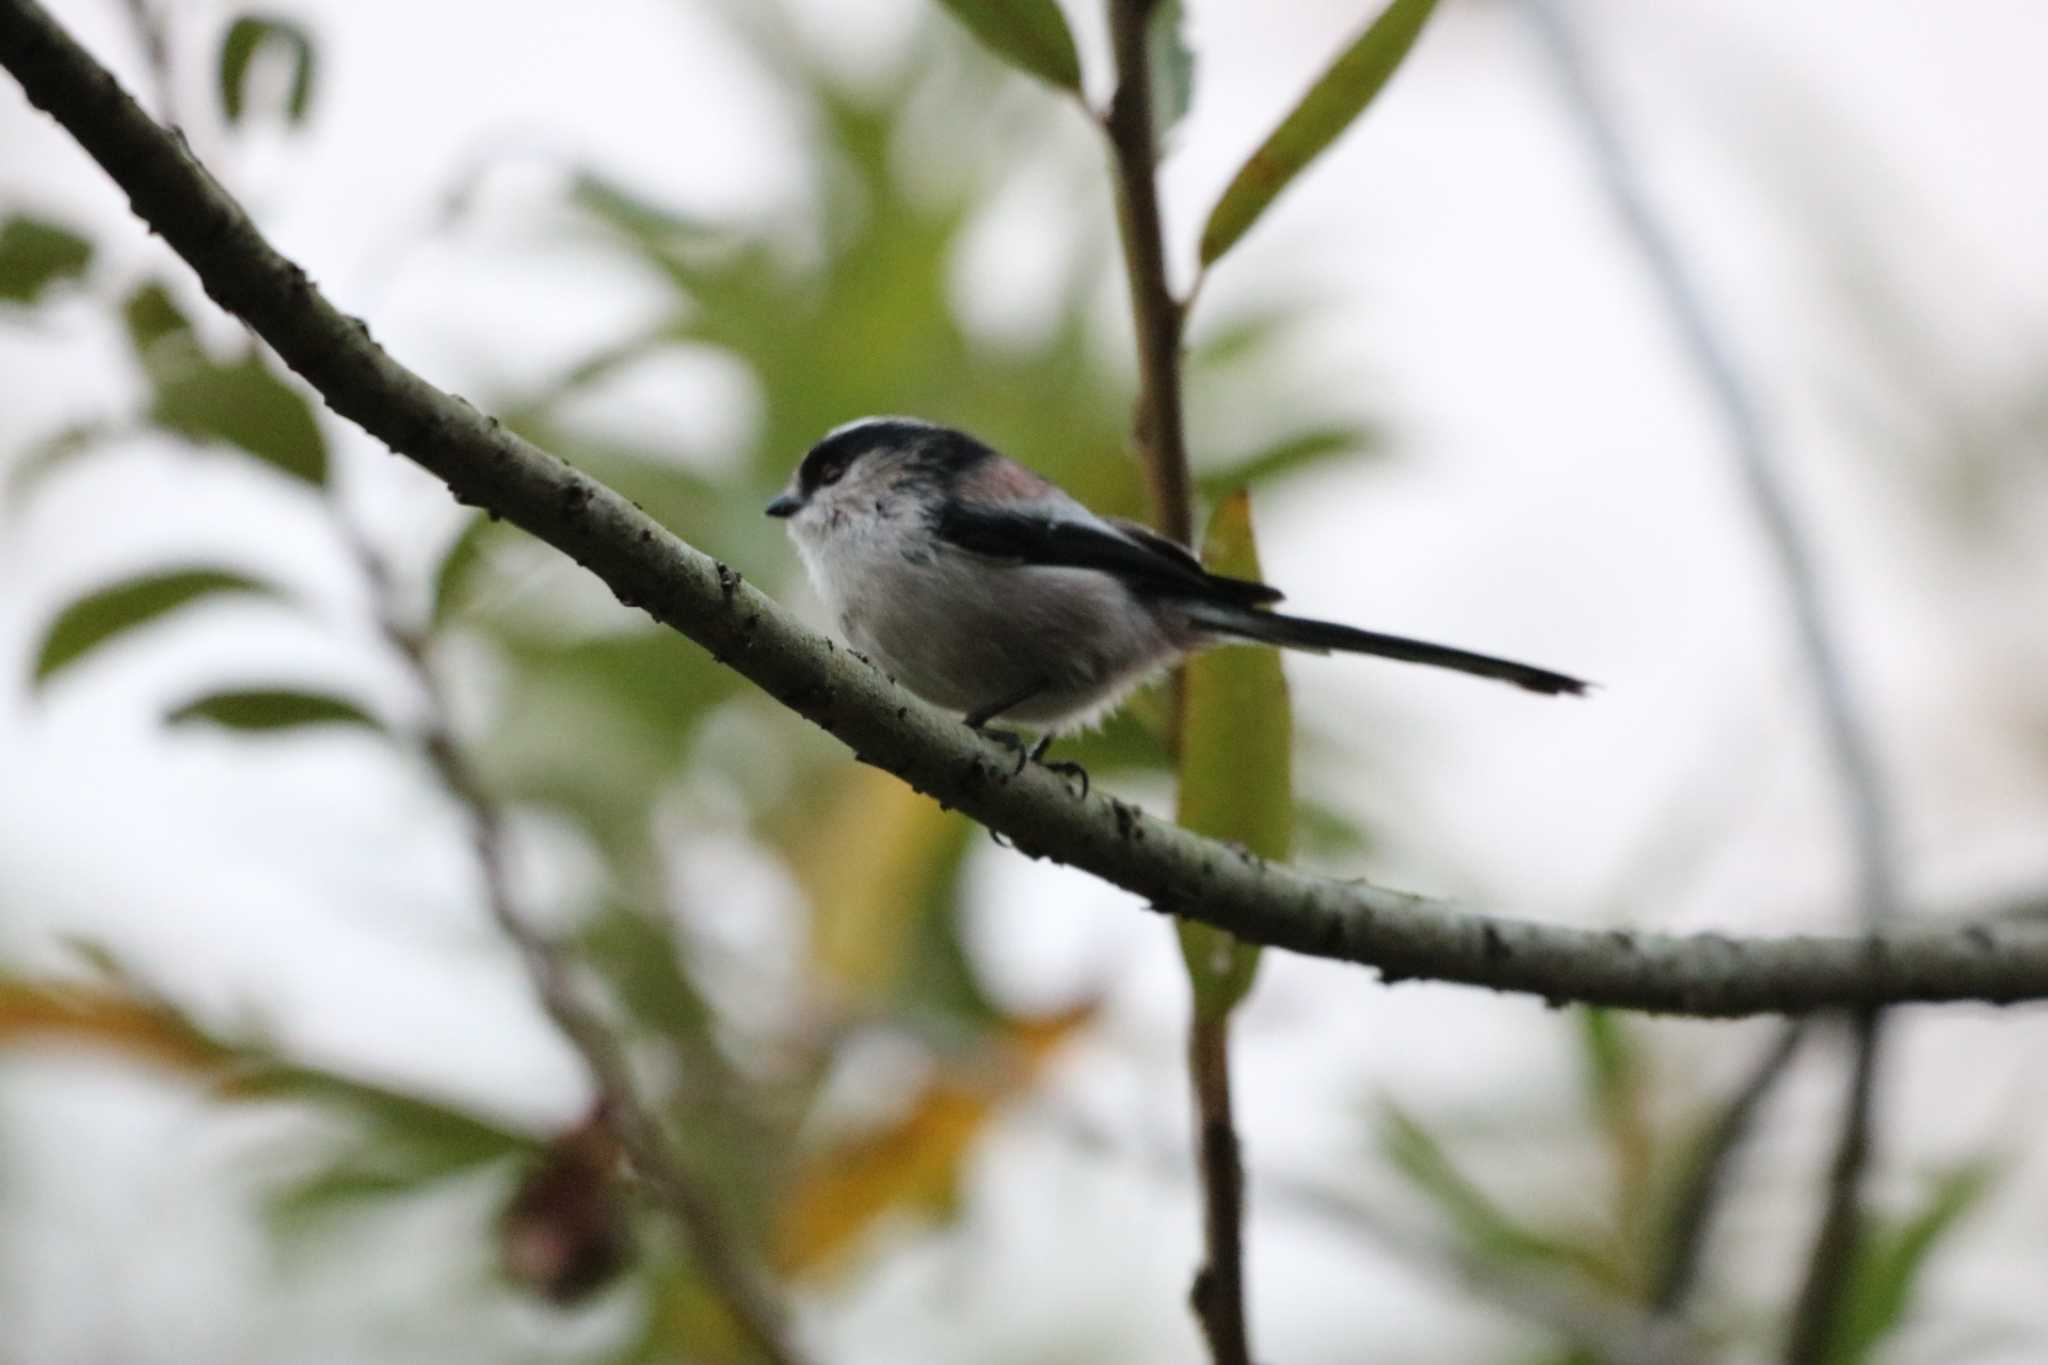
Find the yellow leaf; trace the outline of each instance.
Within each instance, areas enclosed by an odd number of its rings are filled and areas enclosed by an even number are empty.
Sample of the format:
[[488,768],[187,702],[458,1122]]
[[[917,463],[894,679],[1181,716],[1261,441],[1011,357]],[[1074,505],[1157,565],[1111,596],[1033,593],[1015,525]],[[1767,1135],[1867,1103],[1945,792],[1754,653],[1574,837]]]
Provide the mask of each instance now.
[[899,981],[911,957],[920,917],[953,872],[969,834],[969,825],[885,772],[856,766],[818,818],[789,841],[793,869],[812,906],[812,952],[818,968],[853,997],[865,1000],[888,996]]
[[783,1273],[815,1270],[832,1262],[884,1213],[899,1209],[928,1210],[950,1208],[961,1166],[998,1106],[1033,1083],[1057,1046],[1093,1017],[1098,1006],[1091,1002],[1053,1015],[1013,1019],[991,1040],[994,1056],[929,1082],[906,1116],[879,1132],[863,1135],[818,1154],[797,1175],[787,1191],[775,1234],[774,1258]]
[[231,1060],[229,1051],[200,1034],[169,1009],[113,991],[83,986],[0,981],[0,1045],[65,1040],[104,1048],[149,1064],[187,1072],[215,1070]]

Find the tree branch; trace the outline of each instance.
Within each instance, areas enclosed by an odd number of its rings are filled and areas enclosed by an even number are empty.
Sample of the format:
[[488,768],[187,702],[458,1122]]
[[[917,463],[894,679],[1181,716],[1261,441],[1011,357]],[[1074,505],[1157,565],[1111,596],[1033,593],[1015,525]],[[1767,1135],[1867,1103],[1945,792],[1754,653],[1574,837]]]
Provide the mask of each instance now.
[[[1628,1299],[1601,1290],[1570,1274],[1536,1271],[1475,1252],[1374,1207],[1349,1190],[1293,1172],[1261,1168],[1256,1175],[1276,1214],[1304,1215],[1328,1224],[1332,1229],[1369,1239],[1410,1271],[1436,1277],[1491,1306],[1514,1313],[1610,1365],[1695,1365],[1702,1357],[1698,1342],[1683,1326],[1660,1319]],[[1089,1154],[1131,1163],[1142,1173],[1177,1184],[1187,1180],[1187,1167],[1178,1152],[1125,1142],[1079,1114],[1056,1109],[1040,1117],[1049,1120],[1053,1131]]]
[[443,786],[467,815],[489,915],[520,958],[543,1009],[582,1059],[597,1097],[595,1113],[651,1192],[653,1200],[682,1229],[688,1249],[713,1293],[745,1337],[768,1365],[802,1365],[804,1358],[789,1341],[779,1297],[732,1230],[714,1195],[682,1163],[657,1117],[643,1104],[626,1058],[603,1020],[586,1004],[573,985],[570,965],[553,942],[527,921],[518,908],[508,877],[501,809],[477,779],[457,743],[444,691],[428,660],[426,639],[397,618],[385,568],[370,546],[336,510],[338,526],[371,589],[380,630],[405,665],[427,705],[428,721],[420,748]]
[[[1740,473],[1779,573],[1817,700],[1825,739],[1837,771],[1857,870],[1858,903],[1865,926],[1876,932],[1896,920],[1902,898],[1893,820],[1877,754],[1830,624],[1811,549],[1779,470],[1781,462],[1754,398],[1725,346],[1670,234],[1652,207],[1615,123],[1599,99],[1560,0],[1527,0],[1523,11],[1530,17],[1595,161],[1610,201],[1648,266],[1689,355],[1723,418]],[[1862,1175],[1874,1149],[1874,1108],[1883,1029],[1876,1012],[1865,1010],[1856,1017],[1854,1073],[1829,1183],[1828,1202],[1797,1305],[1788,1362],[1811,1365],[1828,1351],[1840,1317],[1859,1231]]]
[[1861,1194],[1864,1175],[1871,1161],[1875,1140],[1875,1089],[1886,1018],[1881,1010],[1865,1009],[1853,1015],[1853,1063],[1834,1153],[1829,1169],[1826,1201],[1787,1333],[1785,1358],[1789,1365],[1818,1365],[1836,1358],[1836,1342],[1850,1294],[1865,1224]]
[[1172,293],[1167,278],[1163,232],[1155,174],[1157,152],[1152,105],[1148,24],[1158,0],[1112,0],[1109,19],[1118,82],[1103,124],[1114,162],[1118,212],[1139,360],[1138,437],[1159,529],[1182,545],[1194,544],[1192,485],[1184,431],[1180,365],[1183,306]]
[[1241,1146],[1234,1123],[1229,1058],[1230,1014],[1206,1016],[1197,1005],[1190,1013],[1189,1069],[1195,1100],[1195,1150],[1203,1207],[1204,1261],[1190,1290],[1190,1303],[1205,1333],[1216,1365],[1250,1365],[1249,1320],[1246,1302],[1244,1218],[1245,1184]]
[[[1184,545],[1194,545],[1194,506],[1183,416],[1181,342],[1186,306],[1172,294],[1167,275],[1164,232],[1158,197],[1150,25],[1159,0],[1111,0],[1109,20],[1117,82],[1103,127],[1111,149],[1123,254],[1126,263],[1140,379],[1136,426],[1156,523],[1165,534]],[[1198,998],[1191,1003],[1188,1066],[1194,1105],[1194,1135],[1203,1205],[1204,1260],[1195,1277],[1189,1298],[1216,1365],[1251,1365],[1249,1317],[1246,1304],[1244,1216],[1245,1178],[1233,1112],[1230,1067],[1230,1012],[1206,1013]],[[1185,714],[1184,675],[1176,673],[1171,686],[1170,751],[1179,755]]]
[[1462,911],[1445,903],[1279,867],[1165,823],[1103,793],[1077,800],[1059,776],[1033,766],[1013,775],[1013,758],[802,626],[733,571],[677,539],[624,499],[402,367],[266,241],[238,206],[33,0],[0,0],[0,63],[125,189],[136,212],[192,266],[214,299],[246,322],[339,413],[441,478],[460,501],[486,507],[578,560],[629,605],[642,607],[847,744],[857,756],[1003,833],[1030,856],[1053,857],[1129,890],[1163,911],[1224,929],[1247,941],[1374,967],[1388,980],[1425,978],[1622,1008],[1718,1017],[1916,1002],[2048,1000],[2048,932],[2019,920],[1891,929],[1865,937],[1813,936],[1742,938],[1574,928]]
[[1765,1098],[1788,1068],[1807,1032],[1808,1020],[1788,1022],[1745,1083],[1716,1118],[1705,1135],[1673,1206],[1668,1244],[1651,1289],[1650,1304],[1659,1315],[1680,1319],[1693,1287],[1732,1162],[1747,1139]]

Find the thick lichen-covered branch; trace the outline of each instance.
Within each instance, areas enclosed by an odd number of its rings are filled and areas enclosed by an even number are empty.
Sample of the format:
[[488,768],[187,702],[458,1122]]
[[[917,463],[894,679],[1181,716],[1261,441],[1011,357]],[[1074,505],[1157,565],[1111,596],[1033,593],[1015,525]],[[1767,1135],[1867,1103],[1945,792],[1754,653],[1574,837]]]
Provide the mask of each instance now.
[[1059,776],[1033,766],[1013,776],[1011,756],[910,695],[801,624],[731,570],[671,535],[632,504],[401,366],[264,239],[236,202],[31,0],[0,0],[0,62],[126,191],[137,214],[193,268],[213,298],[249,325],[340,414],[441,478],[457,497],[515,523],[590,569],[623,601],[667,623],[871,762],[1009,837],[1021,851],[1073,865],[1126,889],[1162,911],[1220,927],[1248,941],[1376,968],[1388,980],[1423,978],[1634,1009],[1708,1016],[1754,1015],[1912,1002],[2048,1000],[2048,932],[2019,920],[1898,929],[1865,937],[1738,937],[1582,929],[1464,911],[1439,902],[1271,865],[1179,829],[1100,792],[1079,799]]

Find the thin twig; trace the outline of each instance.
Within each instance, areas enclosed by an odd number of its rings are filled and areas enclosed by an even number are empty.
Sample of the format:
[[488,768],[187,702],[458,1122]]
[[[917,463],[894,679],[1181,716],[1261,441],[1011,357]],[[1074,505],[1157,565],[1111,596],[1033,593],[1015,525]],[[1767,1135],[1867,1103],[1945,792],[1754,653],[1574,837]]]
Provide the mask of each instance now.
[[[1192,481],[1183,420],[1181,345],[1185,308],[1170,291],[1157,183],[1149,27],[1158,0],[1112,0],[1109,17],[1117,83],[1103,126],[1110,146],[1138,357],[1139,383],[1136,429],[1157,526],[1176,542],[1194,544]],[[1228,1011],[1206,1015],[1198,1000],[1191,1011],[1188,1063],[1195,1110],[1195,1138],[1203,1196],[1204,1260],[1189,1296],[1216,1365],[1251,1365],[1245,1284],[1244,1179],[1231,1096]],[[1171,751],[1178,753],[1184,713],[1182,681],[1177,675],[1172,686]]]
[[[1348,1234],[1363,1236],[1387,1250],[1402,1267],[1457,1285],[1487,1304],[1518,1315],[1612,1365],[1688,1365],[1702,1358],[1698,1343],[1684,1325],[1660,1320],[1633,1302],[1589,1285],[1582,1277],[1540,1273],[1477,1254],[1428,1230],[1386,1213],[1351,1192],[1301,1174],[1272,1168],[1258,1171],[1260,1189],[1276,1215],[1308,1215]],[[1161,1180],[1188,1181],[1188,1164],[1181,1154],[1159,1146],[1126,1142],[1076,1112],[1055,1109],[1043,1115],[1059,1135],[1092,1153],[1128,1161]]]
[[1499,915],[1262,861],[1148,815],[1104,791],[1077,797],[1061,776],[1035,767],[1013,774],[1014,758],[832,645],[727,567],[680,540],[623,498],[402,366],[265,239],[236,202],[34,0],[0,0],[0,65],[105,168],[138,213],[193,270],[217,303],[243,320],[340,415],[441,479],[460,501],[487,508],[579,562],[623,600],[684,634],[789,709],[826,729],[864,759],[1009,836],[1019,848],[1092,873],[1170,915],[1228,931],[1244,941],[1371,967],[1388,979],[1431,979],[1524,993],[1545,999],[1714,1018],[1965,999],[1995,1004],[2048,998],[2048,932],[2026,919],[1901,926],[1862,936],[1738,936],[1582,928]]
[[1520,1314],[1609,1365],[1694,1365],[1704,1357],[1703,1347],[1683,1324],[1655,1317],[1624,1298],[1593,1289],[1582,1277],[1520,1269],[1396,1220],[1346,1194],[1309,1181],[1261,1172],[1262,1189],[1269,1189],[1277,1206],[1292,1205],[1380,1243],[1406,1268],[1426,1268],[1466,1287],[1485,1302]]
[[[1615,121],[1597,94],[1561,0],[1526,0],[1525,7],[1600,173],[1608,198],[1649,268],[1692,363],[1715,401],[1787,598],[1839,783],[1857,869],[1858,904],[1864,924],[1872,933],[1889,927],[1898,916],[1902,898],[1892,815],[1875,748],[1829,620],[1810,545],[1780,473],[1782,461],[1758,407],[1680,254],[1673,236],[1653,209]],[[1882,1028],[1872,1012],[1856,1017],[1854,1074],[1829,1183],[1828,1204],[1795,1315],[1788,1361],[1800,1365],[1816,1360],[1836,1333],[1859,1224],[1860,1187],[1874,1144],[1873,1118]]]
[[1682,1187],[1674,1201],[1664,1259],[1653,1284],[1649,1303],[1660,1315],[1680,1319],[1698,1277],[1698,1271],[1727,1182],[1727,1172],[1746,1141],[1764,1101],[1788,1067],[1808,1031],[1807,1021],[1797,1020],[1784,1026],[1773,1044],[1707,1130]]
[[406,667],[427,709],[421,749],[438,778],[468,818],[488,911],[501,933],[514,947],[544,1009],[583,1060],[598,1098],[593,1111],[602,1117],[654,1199],[674,1219],[708,1284],[759,1356],[772,1365],[802,1365],[804,1358],[789,1341],[785,1316],[775,1291],[742,1247],[714,1196],[683,1166],[657,1120],[641,1100],[624,1054],[609,1028],[578,995],[566,957],[518,911],[508,872],[502,812],[469,766],[456,739],[445,692],[429,658],[427,638],[399,619],[386,569],[374,550],[337,510],[334,519],[370,588],[380,630]]
[[1195,1279],[1189,1298],[1218,1365],[1248,1365],[1251,1359],[1244,1273],[1245,1247],[1243,1229],[1245,1177],[1233,1115],[1229,1057],[1230,1015],[1205,1016],[1198,1005],[1192,1012],[1189,1040],[1189,1065],[1196,1105],[1195,1148],[1204,1208],[1205,1260]]
[[1886,1016],[1879,1010],[1865,1010],[1854,1015],[1854,1061],[1839,1133],[1829,1172],[1828,1195],[1786,1339],[1786,1359],[1789,1365],[1815,1365],[1836,1358],[1835,1344],[1850,1291],[1865,1223],[1859,1189],[1870,1162],[1874,1138],[1874,1088]]

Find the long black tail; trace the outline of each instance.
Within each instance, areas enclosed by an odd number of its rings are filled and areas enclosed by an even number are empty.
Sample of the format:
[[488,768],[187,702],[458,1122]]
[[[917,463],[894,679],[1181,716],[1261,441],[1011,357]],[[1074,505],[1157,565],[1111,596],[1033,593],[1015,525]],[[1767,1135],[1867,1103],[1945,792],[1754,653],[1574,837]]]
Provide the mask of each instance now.
[[1197,625],[1214,634],[1314,652],[1351,652],[1446,668],[1499,680],[1545,695],[1583,695],[1589,685],[1576,678],[1535,667],[1451,647],[1228,603],[1194,601],[1186,604],[1187,615]]

